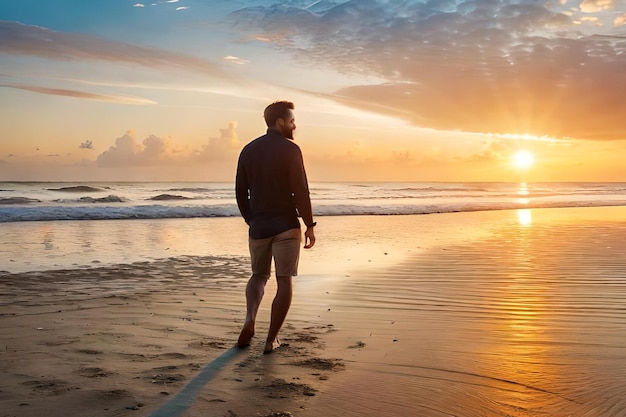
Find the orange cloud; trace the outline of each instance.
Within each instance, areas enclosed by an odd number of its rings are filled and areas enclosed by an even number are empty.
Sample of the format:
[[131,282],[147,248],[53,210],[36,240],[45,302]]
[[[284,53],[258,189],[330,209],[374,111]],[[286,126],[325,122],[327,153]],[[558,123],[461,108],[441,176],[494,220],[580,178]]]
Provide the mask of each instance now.
[[238,124],[235,122],[230,122],[228,128],[224,129],[220,129],[220,137],[214,137],[210,138],[208,144],[204,145],[196,154],[196,160],[203,163],[212,161],[228,159],[235,161],[242,145],[241,146],[237,131]]
[[584,12],[589,13],[593,13],[612,8],[614,4],[614,0],[583,0],[580,5],[580,9]]
[[[620,140],[626,138],[626,126],[623,122],[626,106],[622,96],[626,88],[626,72],[622,52],[626,47],[626,38],[610,32],[604,35],[584,35],[572,17],[537,2],[492,1],[488,2],[469,1],[461,3],[414,2],[409,10],[404,2],[348,2],[312,12],[288,8],[247,8],[231,15],[240,27],[247,26],[252,33],[273,40],[273,47],[282,48],[304,63],[328,66],[343,74],[387,80],[381,83],[348,86],[326,96],[345,105],[406,119],[418,126],[440,130],[484,133],[515,134],[596,140]],[[610,0],[585,0],[585,10],[603,10],[613,6]],[[597,22],[610,31],[612,27],[603,15]]]
[[107,167],[134,166],[152,166],[161,164],[171,161],[171,148],[166,140],[153,135],[143,140],[141,144],[136,142],[134,131],[128,131],[126,134],[116,139],[115,144],[106,151],[99,155],[96,161],[98,166]]
[[237,132],[237,122],[230,122],[226,129],[220,129],[220,136],[209,138],[208,143],[198,149],[190,149],[180,150],[176,148],[171,138],[162,138],[152,134],[139,143],[134,131],[130,130],[114,141],[116,142],[96,158],[96,165],[102,167],[119,167],[174,166],[186,166],[201,165],[211,162],[231,162],[236,161],[238,153],[242,147]]

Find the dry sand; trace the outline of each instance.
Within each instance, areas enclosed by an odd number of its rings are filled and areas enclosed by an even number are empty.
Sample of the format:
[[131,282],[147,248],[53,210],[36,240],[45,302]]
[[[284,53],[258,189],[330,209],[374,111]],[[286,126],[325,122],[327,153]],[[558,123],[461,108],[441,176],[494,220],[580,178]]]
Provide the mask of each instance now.
[[274,283],[270,280],[252,346],[242,350],[233,348],[244,317],[243,291],[249,274],[246,257],[179,256],[158,261],[95,268],[21,273],[0,273],[0,417],[9,416],[220,416],[441,416],[626,416],[626,312],[622,306],[626,295],[626,208],[618,208],[558,209],[421,216],[327,219],[320,223],[316,251],[304,254],[301,275],[296,280],[293,306],[280,337],[287,344],[268,356],[261,353]]

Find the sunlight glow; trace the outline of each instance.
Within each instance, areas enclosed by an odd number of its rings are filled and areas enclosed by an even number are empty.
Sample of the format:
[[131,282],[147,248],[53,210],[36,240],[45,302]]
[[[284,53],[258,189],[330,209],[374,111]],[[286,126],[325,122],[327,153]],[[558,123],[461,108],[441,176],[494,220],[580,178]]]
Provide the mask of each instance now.
[[516,168],[521,169],[527,169],[531,167],[534,163],[534,156],[530,151],[521,150],[514,154],[513,159],[513,163]]

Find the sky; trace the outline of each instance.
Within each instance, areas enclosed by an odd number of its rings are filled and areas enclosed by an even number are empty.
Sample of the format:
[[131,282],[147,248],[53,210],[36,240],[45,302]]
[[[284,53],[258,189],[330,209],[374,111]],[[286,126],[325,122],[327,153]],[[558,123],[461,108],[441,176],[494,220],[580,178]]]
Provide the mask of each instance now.
[[264,133],[263,109],[274,100],[294,101],[297,126],[294,139],[302,149],[309,181],[626,181],[626,0],[284,0],[172,0],[140,2],[136,0],[0,0],[0,181],[233,181],[239,151],[246,143]]

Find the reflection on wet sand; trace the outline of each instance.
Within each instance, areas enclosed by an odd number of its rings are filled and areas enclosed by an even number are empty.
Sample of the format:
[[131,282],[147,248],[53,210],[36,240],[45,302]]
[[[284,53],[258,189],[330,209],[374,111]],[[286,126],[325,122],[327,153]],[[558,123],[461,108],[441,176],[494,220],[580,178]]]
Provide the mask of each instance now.
[[427,250],[396,269],[363,273],[358,280],[349,280],[330,302],[337,327],[356,330],[352,336],[367,346],[358,352],[352,352],[354,373],[347,373],[326,396],[331,406],[340,408],[343,415],[496,416],[626,416],[626,312],[623,307],[626,290],[626,248],[622,240],[626,232],[626,224],[623,220],[603,221],[549,218],[548,211],[511,211],[512,221],[493,229],[489,237],[468,241],[459,236],[459,244]]
[[[291,337],[291,349],[268,358],[251,348],[248,360],[211,382],[184,416],[227,415],[236,407],[239,416],[262,415],[255,403],[267,410],[284,410],[300,417],[335,416],[401,416],[622,417],[626,415],[626,255],[624,207],[597,209],[538,209],[415,216],[356,216],[324,218],[319,227],[319,246],[303,255],[285,336]],[[167,366],[176,366],[174,380],[190,378],[197,368],[187,365],[210,362],[214,351],[233,344],[241,326],[244,287],[249,274],[245,225],[240,219],[181,219],[158,221],[59,222],[3,225],[7,243],[0,248],[11,270],[38,266],[40,271],[17,276],[4,273],[4,320],[5,366],[9,380],[3,405],[35,417],[53,408],[50,404],[87,403],[84,395],[99,389],[104,377],[117,384],[100,402],[90,402],[88,407],[111,407],[110,392],[121,395],[116,404],[124,409],[130,399],[144,402],[145,394],[135,388],[152,389],[149,406],[155,408],[160,398],[150,379],[137,386],[136,375],[162,375]],[[329,374],[292,365],[313,352],[318,363],[343,363],[342,371]],[[80,376],[82,390],[57,390],[57,397],[30,398],[32,387],[62,386]],[[304,386],[315,387],[315,397],[266,400],[266,392],[279,397]],[[102,268],[46,271],[48,266],[89,265],[92,259],[101,262]],[[19,240],[24,235],[37,236],[36,248],[25,247],[33,238]],[[22,406],[17,398],[28,398],[28,410]],[[94,371],[99,381],[82,375]],[[275,283],[272,279],[266,291],[272,294]],[[133,359],[147,353],[138,366]],[[45,368],[48,379],[39,378]]]

